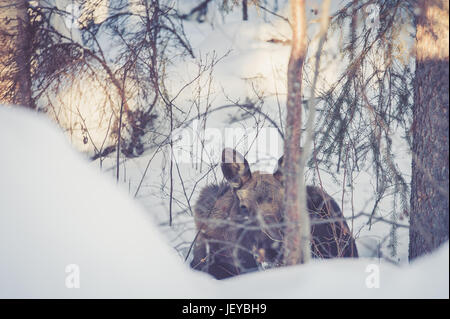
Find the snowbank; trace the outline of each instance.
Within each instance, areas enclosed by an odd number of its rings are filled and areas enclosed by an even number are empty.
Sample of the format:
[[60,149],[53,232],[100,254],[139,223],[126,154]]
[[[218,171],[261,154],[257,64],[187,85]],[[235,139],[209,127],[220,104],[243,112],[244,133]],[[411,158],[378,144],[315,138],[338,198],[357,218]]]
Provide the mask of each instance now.
[[283,298],[411,298],[449,298],[449,247],[448,242],[431,256],[421,259],[410,266],[400,267],[375,259],[344,260],[320,261],[313,261],[307,265],[267,271],[263,274],[252,274],[229,280],[224,285],[220,295],[224,298]]
[[[199,296],[194,287],[195,276],[187,275],[188,270],[159,235],[148,214],[113,184],[110,179],[97,171],[71,149],[65,136],[43,117],[18,109],[14,110],[0,106],[0,147],[2,155],[0,159],[0,298],[28,297],[38,298],[57,297],[67,298],[88,297],[147,297],[154,298]],[[66,278],[71,286],[72,264],[79,266],[80,289],[66,287]],[[202,285],[209,285],[204,278]]]
[[167,244],[150,218],[150,212],[146,212],[105,176],[94,169],[72,149],[63,134],[43,117],[18,108],[0,106],[0,298],[93,298],[123,297],[128,298],[310,298],[316,297],[357,298],[430,297],[449,298],[449,247],[448,242],[433,255],[401,268],[372,259],[319,261],[306,265],[251,274],[220,282],[213,280],[207,275],[191,271]]

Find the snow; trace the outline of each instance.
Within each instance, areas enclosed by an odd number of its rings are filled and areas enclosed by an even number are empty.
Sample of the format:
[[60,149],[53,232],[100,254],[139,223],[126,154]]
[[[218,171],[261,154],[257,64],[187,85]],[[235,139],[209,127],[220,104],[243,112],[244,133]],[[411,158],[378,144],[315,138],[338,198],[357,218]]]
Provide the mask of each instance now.
[[[42,298],[59,297],[66,298],[89,297],[151,297],[156,298],[190,296],[198,296],[194,288],[194,276],[185,276],[186,268],[162,238],[146,212],[96,169],[88,167],[88,163],[69,146],[67,139],[45,118],[19,109],[14,110],[1,106],[0,111],[0,146],[2,153],[0,160],[1,173],[0,192],[0,298]],[[78,265],[80,270],[80,289],[69,289],[65,287],[66,267],[72,264]]]
[[[287,299],[292,298],[424,298],[448,298],[449,294],[449,246],[447,242],[431,257],[422,259],[411,266],[399,267],[372,259],[360,259],[352,261],[347,260],[319,261],[314,261],[307,265],[266,271],[265,273],[251,274],[229,280],[223,284],[223,298],[281,298]],[[368,288],[367,281],[371,285],[371,276],[375,274],[375,270],[379,275],[378,287]]]
[[[314,261],[310,264],[250,274],[223,281],[213,280],[209,275],[191,271],[166,240],[154,223],[151,209],[145,210],[109,178],[90,165],[82,156],[70,147],[67,137],[46,118],[18,107],[0,106],[0,256],[0,298],[243,298],[449,298],[449,244],[446,243],[433,254],[420,259],[410,265],[397,266],[372,258],[353,260]],[[80,288],[66,288],[67,281],[71,274],[71,264],[79,267]],[[367,288],[375,283],[370,280],[379,273],[379,288]]]

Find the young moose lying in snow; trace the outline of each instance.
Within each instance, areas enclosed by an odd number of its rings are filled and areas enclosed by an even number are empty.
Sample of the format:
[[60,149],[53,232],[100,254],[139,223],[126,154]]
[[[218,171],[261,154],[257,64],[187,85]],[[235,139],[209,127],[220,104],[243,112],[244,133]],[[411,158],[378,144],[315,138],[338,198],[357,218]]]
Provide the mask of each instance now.
[[[221,169],[227,182],[220,185],[211,185],[204,188],[201,192],[195,207],[194,216],[196,227],[199,232],[193,252],[192,268],[206,272],[218,279],[223,279],[240,274],[257,270],[264,263],[273,266],[281,265],[283,258],[283,214],[282,205],[284,196],[282,168],[283,158],[278,161],[278,169],[273,173],[251,172],[247,161],[237,150],[225,148],[222,153]],[[319,187],[307,186],[307,206],[311,221],[311,250],[314,258],[358,257],[356,245],[337,203]]]

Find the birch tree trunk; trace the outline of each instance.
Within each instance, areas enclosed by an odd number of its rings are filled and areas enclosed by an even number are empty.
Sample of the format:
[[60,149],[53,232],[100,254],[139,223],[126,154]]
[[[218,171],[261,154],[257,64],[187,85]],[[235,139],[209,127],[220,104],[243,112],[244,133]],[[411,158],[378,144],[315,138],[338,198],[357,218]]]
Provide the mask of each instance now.
[[293,31],[291,53],[288,66],[288,84],[286,130],[284,149],[285,216],[286,227],[284,239],[284,265],[293,265],[307,262],[310,257],[310,228],[309,217],[306,207],[306,203],[300,201],[299,190],[305,192],[304,186],[300,187],[303,182],[303,176],[300,176],[300,160],[301,152],[300,145],[302,118],[302,69],[307,51],[307,38],[306,33],[307,25],[306,21],[305,0],[291,0],[290,4],[292,20],[291,23]]
[[418,5],[419,16],[417,20],[416,43],[416,74],[412,132],[413,137],[412,178],[411,195],[409,260],[430,252],[449,239],[449,127],[449,5],[448,0],[419,0]]

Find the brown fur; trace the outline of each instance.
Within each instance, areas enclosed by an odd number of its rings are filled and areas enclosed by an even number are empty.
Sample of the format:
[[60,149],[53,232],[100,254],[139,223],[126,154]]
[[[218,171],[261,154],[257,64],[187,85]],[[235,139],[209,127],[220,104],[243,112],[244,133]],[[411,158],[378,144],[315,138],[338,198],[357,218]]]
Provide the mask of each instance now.
[[[195,224],[199,232],[194,248],[194,257],[190,267],[209,273],[218,279],[221,279],[256,270],[261,263],[265,262],[273,266],[281,265],[283,257],[282,253],[283,231],[283,212],[282,208],[284,195],[282,174],[280,168],[273,174],[257,172],[250,172],[249,166],[244,157],[234,150],[225,149],[222,158],[222,170],[228,182],[221,185],[211,185],[204,188],[201,192],[194,211]],[[355,244],[346,222],[342,220],[326,222],[330,219],[342,219],[343,215],[335,201],[318,187],[307,186],[307,205],[311,220],[311,247],[314,258],[353,257],[358,256]],[[283,163],[280,158],[279,165]]]

